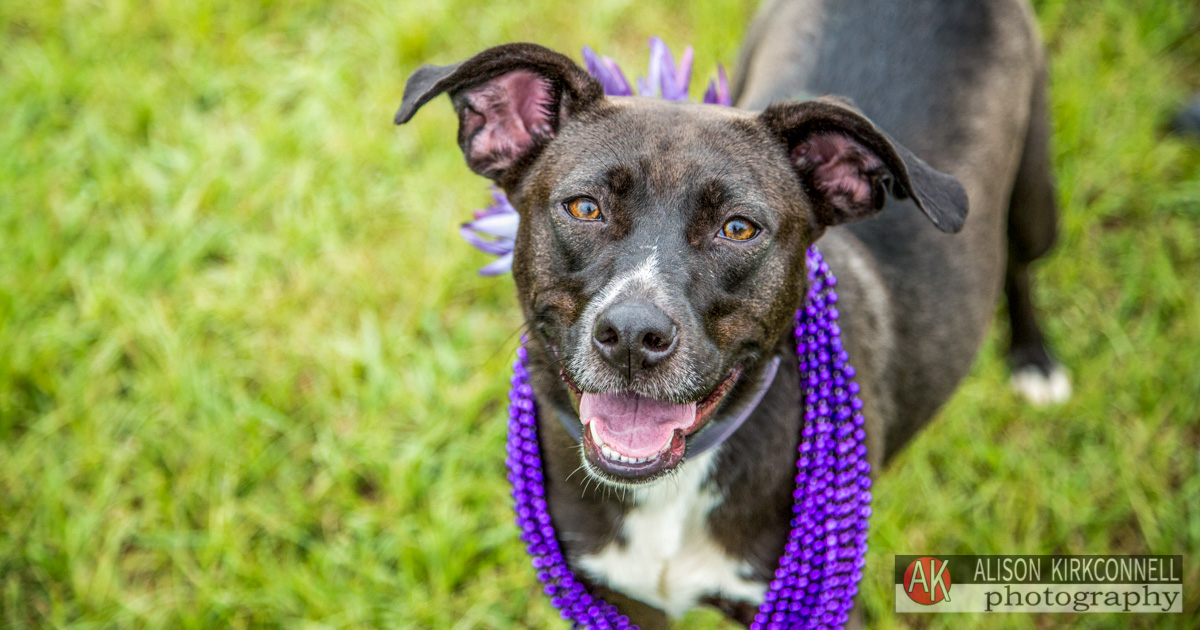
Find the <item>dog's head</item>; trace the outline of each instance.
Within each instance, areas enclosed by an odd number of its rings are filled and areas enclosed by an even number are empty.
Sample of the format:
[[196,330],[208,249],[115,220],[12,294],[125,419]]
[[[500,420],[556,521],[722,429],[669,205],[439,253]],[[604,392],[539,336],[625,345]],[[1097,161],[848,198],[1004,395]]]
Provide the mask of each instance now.
[[929,167],[878,129],[848,103],[832,98],[775,104],[760,114],[731,108],[628,97],[606,97],[600,84],[567,57],[533,44],[510,44],[489,49],[458,65],[421,67],[409,80],[395,122],[406,123],[421,105],[447,91],[459,116],[458,142],[472,170],[499,183],[521,215],[513,268],[520,303],[539,343],[561,369],[561,389],[542,399],[583,422],[583,458],[589,472],[605,481],[628,484],[650,482],[675,468],[684,458],[688,437],[717,427],[749,396],[807,292],[805,251],[828,226],[865,219],[881,210],[888,195],[911,199],[940,230],[956,232],[966,219],[967,197],[956,180]]

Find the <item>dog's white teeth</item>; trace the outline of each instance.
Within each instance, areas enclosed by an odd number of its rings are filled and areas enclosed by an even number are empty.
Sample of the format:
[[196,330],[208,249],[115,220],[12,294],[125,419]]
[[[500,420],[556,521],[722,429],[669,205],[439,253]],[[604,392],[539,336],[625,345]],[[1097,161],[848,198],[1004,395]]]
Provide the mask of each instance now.
[[614,461],[630,464],[638,464],[650,461],[658,456],[640,457],[632,457],[621,454],[605,444],[597,444],[602,455],[607,459]]
[[603,457],[612,461],[630,464],[639,464],[648,462],[660,456],[661,453],[645,457],[633,457],[622,454],[602,442],[593,430],[591,434],[592,438]]

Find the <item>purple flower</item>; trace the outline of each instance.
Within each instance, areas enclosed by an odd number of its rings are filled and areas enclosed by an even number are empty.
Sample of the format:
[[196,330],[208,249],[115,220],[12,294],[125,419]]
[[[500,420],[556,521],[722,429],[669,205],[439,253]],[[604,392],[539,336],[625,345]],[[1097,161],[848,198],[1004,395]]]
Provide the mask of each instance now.
[[633,91],[622,71],[614,60],[606,56],[600,56],[586,45],[582,50],[583,56],[588,73],[598,80],[603,87],[605,94],[616,96],[633,96]]
[[[493,204],[485,209],[476,211],[474,220],[462,225],[460,231],[461,237],[477,249],[500,258],[478,270],[481,275],[492,276],[511,271],[519,216],[502,191],[493,187]],[[647,78],[637,78],[638,95],[676,101],[687,101],[695,50],[690,46],[686,48],[677,66],[669,48],[661,38],[653,37],[649,41],[651,52]],[[599,55],[586,45],[582,52],[587,71],[602,85],[605,94],[615,96],[633,96],[634,92],[621,69],[613,59]],[[718,78],[714,81],[710,81],[703,100],[704,103],[730,106],[732,101],[724,68],[718,65]]]
[[515,240],[519,223],[519,215],[509,202],[505,194],[497,188],[493,187],[494,204],[485,209],[475,212],[475,220],[461,225],[460,232],[461,237],[482,252],[502,257],[480,269],[480,275],[497,275],[511,270]]
[[694,55],[694,49],[689,45],[685,50],[677,67],[668,45],[660,38],[652,37],[649,41],[651,52],[647,79],[638,78],[638,91],[641,96],[658,97],[668,100],[679,101],[687,100]]
[[725,106],[732,106],[732,101],[727,77],[722,65],[718,64],[718,78],[715,80],[710,80],[702,102],[708,104],[713,104]]

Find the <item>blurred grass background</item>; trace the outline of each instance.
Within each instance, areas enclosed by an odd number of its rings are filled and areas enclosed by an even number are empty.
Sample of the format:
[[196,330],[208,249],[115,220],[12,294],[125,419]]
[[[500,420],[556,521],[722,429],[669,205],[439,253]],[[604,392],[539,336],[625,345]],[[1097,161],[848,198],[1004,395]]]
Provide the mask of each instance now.
[[[454,227],[487,201],[487,185],[468,172],[454,143],[455,119],[443,98],[401,130],[390,125],[405,79],[419,64],[456,62],[487,46],[514,40],[537,41],[575,56],[585,43],[635,69],[646,67],[646,37],[658,33],[677,49],[695,44],[699,87],[720,61],[731,67],[754,2],[617,1],[567,7],[544,0],[521,3],[322,1],[224,3],[6,0],[0,6],[0,625],[5,627],[138,628],[562,628],[540,591],[512,525],[503,465],[505,389],[519,319],[509,279],[478,278],[485,257],[459,241]],[[1099,1],[1042,0],[1036,3],[1051,53],[1056,166],[1063,209],[1062,243],[1037,276],[1048,332],[1074,379],[1076,397],[1058,409],[1032,410],[1008,391],[999,323],[974,371],[939,419],[880,477],[862,603],[874,628],[1199,627],[1200,591],[1200,155],[1194,145],[1162,136],[1163,121],[1200,83],[1200,8],[1191,0]],[[894,616],[890,582],[892,553],[1166,553],[1186,556],[1184,616]],[[714,613],[692,613],[679,628],[722,628]]]

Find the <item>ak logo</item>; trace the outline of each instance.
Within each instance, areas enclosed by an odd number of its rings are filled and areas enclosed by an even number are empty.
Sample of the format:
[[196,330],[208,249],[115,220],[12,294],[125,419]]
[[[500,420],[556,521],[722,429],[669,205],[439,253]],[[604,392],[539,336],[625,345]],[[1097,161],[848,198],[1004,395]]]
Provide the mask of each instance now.
[[922,557],[909,564],[903,578],[903,588],[908,597],[913,601],[922,605],[931,605],[944,601],[950,601],[949,592],[952,585],[951,575],[948,569],[948,562],[929,557]]

